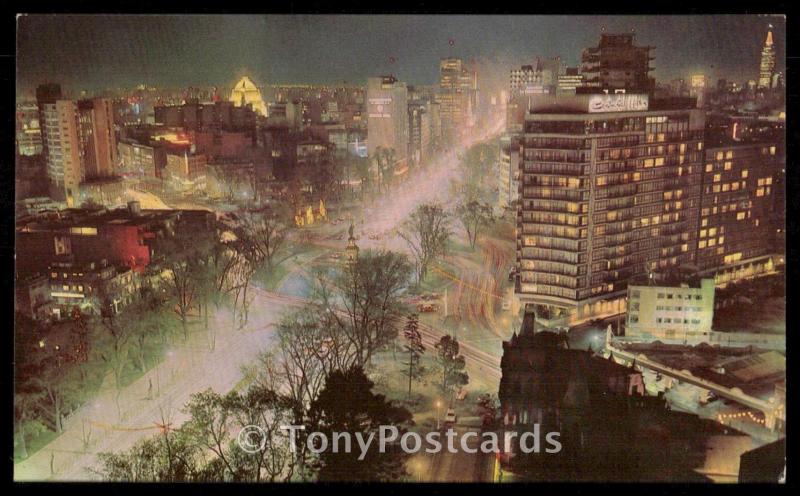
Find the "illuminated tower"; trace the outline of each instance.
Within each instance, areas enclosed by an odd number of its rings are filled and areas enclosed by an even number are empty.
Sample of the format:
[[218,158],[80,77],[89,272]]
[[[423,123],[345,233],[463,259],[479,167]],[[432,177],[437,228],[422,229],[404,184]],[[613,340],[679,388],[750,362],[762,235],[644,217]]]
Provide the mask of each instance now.
[[266,106],[262,98],[261,92],[252,80],[248,77],[244,76],[236,84],[233,89],[229,100],[236,106],[244,106],[250,103],[254,111],[260,115],[267,116]]
[[758,89],[770,88],[772,85],[772,79],[775,68],[775,53],[773,47],[773,36],[772,32],[773,26],[769,24],[769,29],[761,55],[760,70],[758,84]]
[[358,247],[353,233],[354,227],[351,222],[351,224],[348,231],[349,235],[347,245],[345,249],[345,255],[347,264],[354,264],[358,257],[359,248]]

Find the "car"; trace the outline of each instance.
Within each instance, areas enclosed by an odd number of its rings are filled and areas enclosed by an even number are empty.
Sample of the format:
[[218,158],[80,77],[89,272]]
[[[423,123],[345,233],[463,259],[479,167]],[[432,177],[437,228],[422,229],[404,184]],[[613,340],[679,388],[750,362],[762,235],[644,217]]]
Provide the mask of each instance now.
[[430,313],[438,311],[438,305],[432,303],[424,302],[423,303],[419,303],[417,306],[418,312],[423,313]]
[[451,427],[455,425],[457,421],[457,417],[455,412],[453,408],[449,408],[446,413],[444,419],[444,425],[447,427]]

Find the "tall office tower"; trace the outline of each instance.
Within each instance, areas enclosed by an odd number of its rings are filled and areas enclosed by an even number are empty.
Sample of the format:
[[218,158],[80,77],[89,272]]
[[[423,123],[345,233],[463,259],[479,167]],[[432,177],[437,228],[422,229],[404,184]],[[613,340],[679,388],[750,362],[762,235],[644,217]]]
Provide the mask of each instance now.
[[65,201],[68,207],[73,207],[79,205],[79,186],[84,176],[83,165],[81,159],[81,146],[78,133],[77,104],[70,100],[56,100],[56,102],[42,104],[44,118],[42,128],[46,146],[47,173],[50,184],[51,195],[55,200]]
[[501,136],[499,142],[498,177],[498,208],[503,209],[513,208],[518,200],[519,190],[519,164],[521,153],[520,139],[520,134],[516,134],[506,133]]
[[689,95],[697,99],[697,108],[704,108],[706,100],[706,95],[708,88],[707,80],[705,74],[695,74],[691,76],[691,80]]
[[47,144],[48,138],[45,123],[45,106],[50,105],[54,105],[56,101],[62,98],[62,91],[60,85],[51,83],[40,85],[36,88],[36,100],[38,109],[39,125],[40,131],[42,138],[42,152],[46,161],[48,157],[48,149]]
[[535,65],[524,65],[517,69],[512,69],[510,73],[509,88],[512,96],[534,94],[552,94],[556,93],[560,76],[564,75],[566,70],[565,64],[561,60],[559,56],[554,58],[546,59],[537,58]]
[[715,275],[719,284],[771,271],[775,263],[774,258],[784,251],[785,247],[776,242],[776,233],[785,229],[784,218],[785,209],[782,176],[785,169],[784,140],[776,135],[736,141],[728,134],[706,142],[705,162],[702,180],[700,222],[698,230],[697,267],[704,274]]
[[406,83],[398,81],[394,76],[367,78],[367,134],[368,156],[373,157],[377,148],[394,149],[395,157],[399,164],[398,169],[402,170],[406,164],[409,140],[408,91]]
[[459,136],[466,128],[474,123],[475,113],[478,107],[478,98],[477,75],[474,71],[467,69],[460,58],[445,58],[440,61],[440,78],[439,89],[436,99],[440,106],[440,112],[442,127],[442,134],[445,140],[451,140]]
[[769,25],[767,36],[761,54],[759,73],[758,88],[763,89],[772,87],[772,80],[775,70],[775,53],[773,47],[773,42],[772,25]]
[[50,185],[50,194],[54,199],[65,201],[69,207],[79,205],[80,183],[87,179],[113,176],[117,157],[117,147],[113,124],[113,113],[111,101],[107,99],[99,99],[75,101],[63,99],[59,85],[42,85],[37,90],[37,101],[40,111],[40,123],[43,139],[43,151],[47,165],[47,174]]
[[115,166],[117,162],[117,141],[115,136],[113,120],[113,107],[110,99],[97,98],[90,100],[81,100],[77,102],[78,135],[80,140],[82,162],[83,162],[84,179],[104,178],[114,176]]
[[581,56],[581,72],[585,77],[584,86],[603,89],[612,92],[623,89],[629,92],[650,93],[654,90],[655,82],[649,74],[651,70],[650,62],[653,58],[649,52],[655,47],[645,46],[640,47],[634,45],[635,36],[633,33],[615,34],[602,33],[598,46],[584,49]]
[[577,88],[583,85],[583,75],[581,75],[578,67],[569,67],[565,69],[564,74],[558,76],[557,91],[558,94],[575,94]]
[[413,102],[408,102],[409,138],[408,155],[410,163],[417,165],[421,164],[428,156],[431,137],[431,129],[429,111],[430,103],[417,100]]
[[525,119],[520,185],[520,205],[517,218],[517,277],[515,291],[521,303],[535,308],[537,320],[567,323],[591,316],[624,311],[626,289],[629,278],[652,271],[675,269],[694,262],[703,147],[704,114],[689,101],[650,101],[647,94],[586,94],[531,97],[531,105]]
[[16,112],[15,129],[16,153],[27,156],[36,155],[42,153],[42,134],[39,123],[39,114],[37,105],[30,102],[17,104]]
[[512,96],[526,93],[526,88],[533,87],[536,83],[536,72],[533,65],[524,65],[517,69],[511,69],[509,80],[509,88]]

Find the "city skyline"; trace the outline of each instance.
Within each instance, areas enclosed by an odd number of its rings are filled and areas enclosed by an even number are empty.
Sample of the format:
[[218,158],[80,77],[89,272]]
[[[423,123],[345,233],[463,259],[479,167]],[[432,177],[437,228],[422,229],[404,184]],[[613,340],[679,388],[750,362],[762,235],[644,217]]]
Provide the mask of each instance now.
[[[59,81],[67,90],[90,92],[142,84],[171,87],[231,85],[243,74],[251,75],[259,85],[282,84],[366,84],[367,77],[389,73],[410,84],[434,84],[439,60],[450,55],[476,62],[484,88],[505,84],[508,69],[543,58],[560,56],[570,67],[578,64],[581,50],[592,45],[604,27],[606,32],[635,32],[637,44],[655,46],[654,78],[660,83],[702,72],[712,84],[719,78],[736,81],[758,80],[758,64],[768,26],[772,24],[778,72],[784,69],[785,18],[778,16],[717,16],[711,25],[701,16],[411,16],[240,15],[202,16],[21,15],[18,20],[17,49],[17,95],[30,95],[38,83]],[[124,44],[113,43],[117,39],[130,40]]]
[[787,184],[786,16],[214,15],[21,15],[17,16],[17,96],[14,119],[14,435],[14,481],[181,482],[492,482],[784,482],[786,475],[786,352]]

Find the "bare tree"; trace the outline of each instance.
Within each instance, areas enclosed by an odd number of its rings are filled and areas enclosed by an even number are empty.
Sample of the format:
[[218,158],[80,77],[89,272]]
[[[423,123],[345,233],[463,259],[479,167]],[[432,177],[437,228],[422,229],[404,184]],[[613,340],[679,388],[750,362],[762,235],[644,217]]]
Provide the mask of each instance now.
[[456,208],[456,214],[463,226],[468,236],[470,247],[474,250],[479,231],[484,227],[491,225],[494,219],[491,206],[487,203],[476,200],[462,201]]
[[242,217],[242,233],[249,239],[260,258],[266,263],[267,269],[271,271],[275,262],[275,254],[283,247],[286,240],[287,229],[280,215],[274,211],[268,210],[261,210],[244,213]]
[[411,273],[411,267],[406,256],[395,252],[366,250],[356,259],[355,263],[349,264],[332,278],[318,277],[313,297],[320,308],[325,309],[324,316],[327,325],[340,331],[348,346],[347,350],[353,360],[341,364],[347,366],[354,365],[366,368],[375,352],[392,342],[397,337],[397,329],[394,322],[395,316],[401,309],[400,294],[407,286]]
[[258,425],[262,430],[263,436],[261,449],[235,460],[243,479],[255,482],[291,481],[295,471],[296,459],[289,444],[286,433],[280,427],[291,423],[291,406],[285,398],[270,389],[254,384],[245,393],[229,395],[233,414],[239,426]]
[[262,387],[279,392],[289,398],[292,404],[296,420],[301,421],[306,410],[323,386],[326,375],[334,367],[333,355],[327,345],[327,333],[312,313],[302,310],[283,315],[276,328],[277,343],[274,349],[260,356],[261,371],[258,380]]
[[122,386],[121,381],[123,372],[129,361],[130,346],[135,333],[136,317],[130,310],[122,315],[117,314],[108,303],[103,306],[102,315],[100,321],[100,326],[103,331],[102,335],[108,342],[102,349],[101,358],[111,366],[115,381],[115,401],[119,418],[123,417],[119,401]]
[[417,207],[406,222],[403,228],[398,233],[407,243],[411,250],[414,259],[417,278],[417,284],[420,284],[426,275],[430,265],[438,256],[443,255],[447,242],[451,234],[448,215],[439,204],[424,204]]

